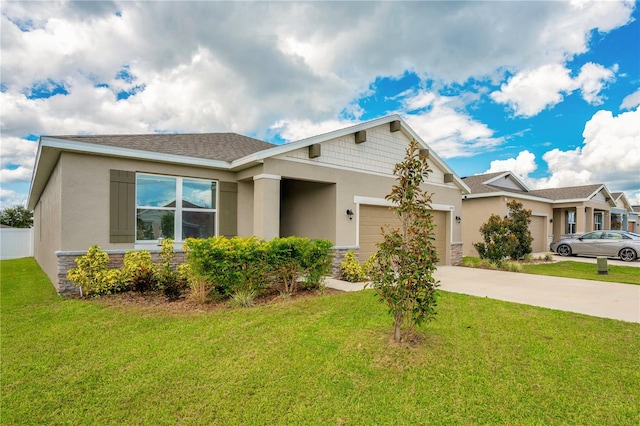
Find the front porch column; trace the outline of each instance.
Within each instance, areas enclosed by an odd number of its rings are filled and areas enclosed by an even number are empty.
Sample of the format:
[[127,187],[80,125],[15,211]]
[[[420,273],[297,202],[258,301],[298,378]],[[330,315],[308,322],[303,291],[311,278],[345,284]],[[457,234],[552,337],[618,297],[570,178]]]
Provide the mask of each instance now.
[[566,234],[563,214],[563,210],[559,208],[553,208],[553,241],[559,240],[562,236],[565,232]]
[[610,230],[611,228],[611,211],[605,211],[604,214],[604,225],[603,229],[606,230]]
[[590,232],[594,230],[594,209],[591,207],[586,207],[585,211],[586,213],[586,228],[585,232]]
[[581,234],[587,232],[586,230],[585,211],[585,207],[583,206],[576,206],[576,233]]
[[281,177],[277,175],[261,174],[253,177],[254,183],[254,204],[253,227],[254,236],[269,240],[280,236],[280,185]]

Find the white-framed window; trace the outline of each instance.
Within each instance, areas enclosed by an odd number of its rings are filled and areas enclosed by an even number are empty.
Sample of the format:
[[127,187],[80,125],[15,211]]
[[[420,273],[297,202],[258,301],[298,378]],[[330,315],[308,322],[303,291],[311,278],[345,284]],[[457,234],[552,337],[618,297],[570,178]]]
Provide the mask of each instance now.
[[576,230],[576,213],[572,211],[568,211],[570,212],[567,212],[567,234],[575,234]]
[[206,238],[217,235],[216,225],[218,185],[216,181],[192,178],[136,173],[136,242],[151,242],[156,241],[160,238],[171,238],[177,241],[182,241],[188,237],[201,238]]
[[602,213],[596,213],[594,216],[594,230],[603,230],[604,214]]

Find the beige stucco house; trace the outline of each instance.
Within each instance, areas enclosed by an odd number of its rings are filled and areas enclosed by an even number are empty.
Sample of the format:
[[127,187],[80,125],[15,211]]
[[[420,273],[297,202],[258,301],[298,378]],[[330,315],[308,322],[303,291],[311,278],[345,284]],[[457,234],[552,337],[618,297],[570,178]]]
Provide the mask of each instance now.
[[613,192],[611,195],[616,204],[616,205],[611,211],[611,229],[626,230],[630,232],[638,233],[640,229],[638,218],[638,213],[630,203],[624,192]]
[[[380,227],[395,220],[385,198],[394,183],[393,168],[404,156],[407,143],[414,138],[427,150],[428,146],[397,114],[283,145],[274,145],[233,133],[76,136],[44,136],[40,138],[28,205],[34,210],[35,258],[61,293],[72,289],[65,277],[74,257],[96,244],[114,255],[133,249],[157,249],[159,237],[172,237],[178,245],[185,237],[206,237],[212,235],[274,237],[291,235],[328,239],[334,242],[337,254],[354,249],[363,260],[375,250],[375,243],[380,240]],[[435,152],[429,151],[430,174],[426,188],[432,195],[433,216],[437,224],[436,241],[441,264],[457,264],[462,259],[462,227],[455,218],[462,215],[462,197],[470,189]]]
[[[600,229],[623,229],[615,227],[617,203],[613,196],[603,184],[535,190],[531,190],[513,172],[498,172],[462,178],[472,193],[463,195],[462,218],[462,227],[465,256],[478,256],[473,244],[483,240],[479,230],[492,213],[505,217],[508,213],[507,203],[514,199],[522,203],[524,208],[532,211],[530,230],[533,238],[532,251],[536,253],[548,251],[551,242],[569,234],[580,234]],[[624,216],[629,224],[628,218],[635,216],[627,212]]]

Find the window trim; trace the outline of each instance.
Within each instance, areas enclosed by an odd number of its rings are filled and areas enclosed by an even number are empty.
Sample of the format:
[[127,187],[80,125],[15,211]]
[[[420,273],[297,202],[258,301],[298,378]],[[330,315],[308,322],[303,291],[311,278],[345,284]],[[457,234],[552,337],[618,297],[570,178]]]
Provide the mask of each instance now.
[[[138,209],[166,211],[174,211],[174,243],[179,247],[183,242],[182,235],[183,231],[182,226],[182,215],[183,211],[190,212],[214,213],[214,232],[213,236],[218,236],[219,230],[219,209],[220,181],[216,179],[210,179],[186,176],[169,175],[141,172],[136,172],[135,176],[134,215],[134,224],[137,224]],[[138,193],[139,189],[138,178],[140,176],[162,177],[175,179],[176,193],[175,207],[142,206],[138,205]],[[216,183],[215,198],[212,202],[215,208],[197,208],[183,207],[183,183],[185,179],[210,183]],[[144,248],[151,245],[155,246],[159,244],[160,239],[148,240],[137,240],[137,225],[136,225],[134,238],[135,248]],[[179,234],[180,238],[176,238]]]
[[600,212],[594,214],[594,231],[599,231],[604,229],[604,213]]

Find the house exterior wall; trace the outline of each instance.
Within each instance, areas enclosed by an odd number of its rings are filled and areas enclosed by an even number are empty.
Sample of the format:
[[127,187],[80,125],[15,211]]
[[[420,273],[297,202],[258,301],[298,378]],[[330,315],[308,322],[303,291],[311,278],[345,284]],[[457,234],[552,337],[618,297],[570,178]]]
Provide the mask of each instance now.
[[[264,172],[290,178],[336,184],[335,232],[334,241],[337,247],[357,247],[358,243],[357,226],[358,218],[349,219],[346,213],[347,209],[357,211],[356,206],[364,199],[371,199],[373,203],[383,202],[396,181],[393,172],[395,165],[404,160],[406,148],[409,142],[408,136],[402,131],[391,132],[389,123],[366,129],[366,142],[356,144],[354,133],[322,142],[320,156],[309,159],[309,147],[301,148],[270,159],[264,163]],[[429,193],[433,193],[432,202],[435,208],[447,210],[447,248],[452,244],[459,248],[462,244],[462,228],[451,218],[462,213],[461,189],[453,183],[445,183],[445,175],[446,171],[436,165],[435,161],[427,160],[432,170],[424,187]]]
[[539,201],[529,200],[513,197],[502,196],[465,199],[462,203],[462,230],[464,243],[463,248],[463,252],[464,256],[469,256],[478,257],[478,252],[472,244],[483,241],[480,231],[480,227],[487,222],[492,213],[503,217],[509,214],[509,210],[506,203],[515,199],[523,204],[523,209],[528,209],[532,211],[532,216],[544,218],[544,223],[546,239],[543,246],[548,248],[553,239],[554,227],[556,221],[551,204]]
[[60,162],[58,162],[53,171],[50,177],[47,185],[34,209],[34,257],[42,269],[47,275],[53,283],[56,283],[58,274],[58,264],[55,252],[61,249],[62,231],[61,221],[62,219],[62,203],[61,192],[62,172]]
[[[355,144],[355,135],[351,134],[322,143],[320,157],[309,159],[308,148],[302,148],[279,156],[280,159],[300,160],[310,164],[329,165],[349,170],[387,174],[391,174],[396,164],[403,161],[407,144],[409,140],[402,131],[391,132],[388,123],[366,130],[366,142]],[[429,178],[430,182],[437,183],[444,183],[444,171],[432,165],[433,170]]]
[[64,219],[61,223],[61,236],[59,250],[66,251],[85,251],[92,245],[96,244],[107,250],[125,250],[134,248],[134,243],[111,243],[109,234],[110,170],[115,169],[136,172],[229,181],[236,181],[233,173],[202,168],[129,159],[63,152],[59,161],[59,166],[62,171],[61,186],[61,199],[60,210]]
[[[394,175],[383,176],[378,174],[370,174],[327,167],[310,167],[302,163],[276,159],[272,159],[264,163],[265,171],[271,174],[279,175],[285,178],[336,184],[336,207],[333,214],[336,225],[333,240],[336,246],[357,246],[357,217],[350,221],[346,213],[347,208],[356,211],[356,202],[355,197],[366,197],[382,201],[396,182]],[[442,205],[451,206],[455,216],[461,212],[461,190],[453,185],[442,185],[426,184],[425,187],[429,193],[433,193],[432,201],[433,205]],[[453,242],[462,242],[462,234],[459,224],[454,224],[451,236]],[[314,221],[322,221],[327,219],[319,213],[314,216]]]

